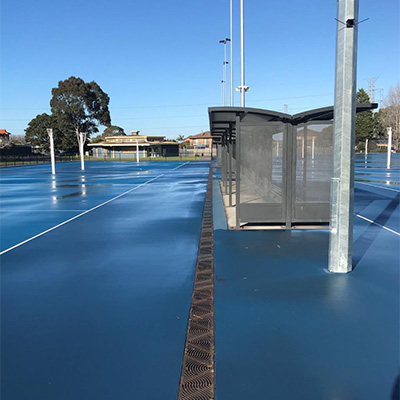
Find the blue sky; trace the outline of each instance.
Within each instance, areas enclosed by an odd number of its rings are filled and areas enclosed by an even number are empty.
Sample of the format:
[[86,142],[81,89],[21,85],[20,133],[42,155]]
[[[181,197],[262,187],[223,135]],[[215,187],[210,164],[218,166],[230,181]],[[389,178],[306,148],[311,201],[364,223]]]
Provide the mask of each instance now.
[[[96,81],[111,98],[110,105],[112,123],[123,127],[126,131],[139,130],[144,134],[155,134],[175,138],[180,134],[188,136],[208,129],[207,106],[221,106],[221,87],[223,47],[218,41],[229,36],[229,0],[172,0],[168,1],[84,0],[61,1],[57,0],[1,0],[1,77],[0,126],[15,135],[21,135],[31,119],[43,112],[50,112],[51,89],[61,81],[75,75],[87,81]],[[246,84],[251,87],[246,96],[246,106],[281,111],[287,103],[290,114],[333,104],[336,24],[336,1],[306,0],[269,1],[261,0],[245,0],[245,34]],[[376,87],[384,89],[384,94],[400,81],[400,29],[399,0],[361,0],[359,20],[370,18],[359,26],[358,71],[358,87],[368,88],[366,78],[377,77]],[[239,0],[234,0],[234,86],[240,85],[239,32]],[[235,105],[239,105],[239,93],[235,92]]]

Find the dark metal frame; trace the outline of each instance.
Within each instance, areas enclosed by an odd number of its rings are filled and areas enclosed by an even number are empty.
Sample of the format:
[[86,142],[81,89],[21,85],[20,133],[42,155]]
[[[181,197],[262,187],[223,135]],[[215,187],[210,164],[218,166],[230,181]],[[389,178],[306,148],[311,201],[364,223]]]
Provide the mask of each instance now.
[[[222,186],[223,194],[228,195],[229,207],[233,202],[233,191],[232,187],[234,179],[236,184],[236,229],[247,224],[273,224],[288,228],[292,228],[299,224],[327,224],[329,220],[329,201],[324,202],[302,203],[300,207],[296,202],[297,126],[301,125],[307,129],[307,123],[317,124],[321,123],[332,124],[334,111],[332,106],[292,115],[262,109],[234,107],[218,107],[216,108],[209,108],[210,130],[221,157]],[[242,160],[241,149],[246,138],[241,128],[244,123],[246,127],[257,126],[266,127],[273,122],[280,122],[284,128],[283,133],[282,186],[282,204],[258,203],[245,204],[241,202],[241,168]],[[357,112],[367,111],[376,108],[378,104],[361,104],[357,106]],[[233,163],[235,159],[237,169],[233,172]],[[327,177],[329,183],[331,177]]]

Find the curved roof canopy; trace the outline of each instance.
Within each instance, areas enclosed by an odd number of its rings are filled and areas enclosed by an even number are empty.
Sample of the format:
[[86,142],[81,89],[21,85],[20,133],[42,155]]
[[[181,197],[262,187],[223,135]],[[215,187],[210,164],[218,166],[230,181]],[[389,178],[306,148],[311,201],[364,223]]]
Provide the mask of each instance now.
[[[247,125],[262,125],[268,122],[274,121],[296,125],[313,121],[329,121],[333,120],[334,112],[334,107],[330,106],[311,110],[293,115],[263,109],[236,107],[212,107],[208,109],[209,113],[210,131],[213,136],[222,136],[230,130],[235,135],[235,130],[236,118],[239,117],[241,122]],[[361,104],[357,104],[356,112],[369,111],[378,108],[378,103],[365,103]]]

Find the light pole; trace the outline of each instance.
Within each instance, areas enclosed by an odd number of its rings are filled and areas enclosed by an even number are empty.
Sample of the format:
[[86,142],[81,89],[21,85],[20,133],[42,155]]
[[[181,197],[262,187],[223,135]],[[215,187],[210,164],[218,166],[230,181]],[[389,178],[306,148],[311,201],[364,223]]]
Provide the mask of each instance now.
[[53,129],[49,128],[47,128],[47,132],[49,136],[50,148],[51,163],[52,175],[55,175],[55,157],[53,132]]
[[245,85],[245,76],[244,55],[244,0],[240,0],[240,9],[241,17],[240,15],[241,27],[241,79],[240,86],[239,86],[235,89],[240,92],[240,105],[241,107],[245,107],[245,92],[249,91],[249,87]]
[[228,63],[226,60],[226,43],[231,40],[228,38],[223,39],[225,40],[220,40],[219,43],[223,43],[224,45],[224,52],[223,71],[223,78],[222,82],[223,90],[223,105],[226,106],[227,104],[227,96],[226,77],[226,66]]
[[230,41],[231,39],[230,46],[230,104],[231,108],[234,104],[233,87],[233,0],[230,0]]

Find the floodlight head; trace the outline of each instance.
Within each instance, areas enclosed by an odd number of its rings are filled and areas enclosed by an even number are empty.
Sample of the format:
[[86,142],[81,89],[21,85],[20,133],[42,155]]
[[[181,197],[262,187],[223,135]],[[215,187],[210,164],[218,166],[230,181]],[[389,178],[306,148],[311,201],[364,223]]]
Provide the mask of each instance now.
[[231,39],[227,38],[226,37],[225,41],[231,41]]
[[219,43],[224,43],[225,41],[224,40],[220,40]]
[[49,128],[46,129],[48,134],[51,135],[53,133],[53,129]]

